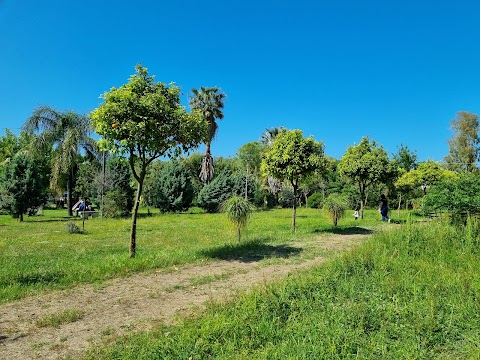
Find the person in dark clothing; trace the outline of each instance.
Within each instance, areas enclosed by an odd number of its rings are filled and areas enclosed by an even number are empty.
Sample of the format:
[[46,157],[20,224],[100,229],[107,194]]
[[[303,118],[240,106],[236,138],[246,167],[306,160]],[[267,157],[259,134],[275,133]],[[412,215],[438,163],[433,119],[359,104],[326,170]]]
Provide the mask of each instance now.
[[379,212],[380,212],[382,217],[382,221],[386,221],[390,222],[390,218],[388,216],[388,201],[385,195],[383,194],[382,193],[379,200],[380,204],[380,207]]

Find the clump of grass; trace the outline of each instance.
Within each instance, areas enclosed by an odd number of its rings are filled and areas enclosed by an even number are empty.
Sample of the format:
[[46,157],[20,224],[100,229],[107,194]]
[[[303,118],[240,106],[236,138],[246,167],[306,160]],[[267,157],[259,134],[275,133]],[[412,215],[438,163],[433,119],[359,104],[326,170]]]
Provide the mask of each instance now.
[[39,327],[53,327],[58,328],[60,325],[74,322],[79,320],[84,317],[84,312],[76,309],[68,309],[44,317],[36,321],[36,325]]
[[68,233],[73,234],[83,233],[82,232],[82,231],[76,223],[72,221],[70,221],[66,223],[66,226]]

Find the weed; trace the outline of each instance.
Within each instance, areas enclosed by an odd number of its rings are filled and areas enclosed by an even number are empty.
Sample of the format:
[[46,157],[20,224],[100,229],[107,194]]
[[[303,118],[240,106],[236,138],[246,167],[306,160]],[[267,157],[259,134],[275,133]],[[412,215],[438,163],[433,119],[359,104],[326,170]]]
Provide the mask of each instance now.
[[80,320],[84,317],[84,312],[74,309],[64,310],[57,313],[46,316],[36,321],[36,325],[39,327],[58,327],[63,324],[70,323]]

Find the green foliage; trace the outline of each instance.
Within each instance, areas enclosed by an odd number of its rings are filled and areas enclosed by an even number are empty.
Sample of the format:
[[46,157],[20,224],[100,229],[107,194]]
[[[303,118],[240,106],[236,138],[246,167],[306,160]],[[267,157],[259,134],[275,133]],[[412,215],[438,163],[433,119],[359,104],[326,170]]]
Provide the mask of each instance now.
[[1,180],[0,187],[1,206],[11,214],[23,221],[23,215],[26,214],[29,208],[35,208],[43,204],[46,199],[45,189],[46,185],[45,179],[40,172],[36,162],[24,152],[19,152],[6,166]]
[[323,143],[315,141],[312,137],[304,138],[301,130],[294,130],[290,131],[281,131],[275,138],[271,146],[264,156],[264,160],[261,166],[263,174],[274,178],[280,180],[288,181],[293,187],[293,201],[292,230],[296,232],[296,200],[298,187],[301,181],[315,171],[319,173],[323,173],[325,169],[324,147]]
[[[123,194],[121,202],[117,203],[122,206],[122,213],[129,213],[133,207],[135,192],[131,184],[132,182],[132,173],[129,165],[126,159],[118,156],[112,156],[108,158],[106,165],[106,172],[104,190],[105,194],[117,191]],[[106,209],[107,213],[108,209]]]
[[241,234],[241,230],[245,228],[253,210],[253,206],[246,200],[242,197],[237,196],[233,196],[223,202],[221,206],[221,210],[226,213],[229,221],[236,227],[237,233],[238,242],[240,242]]
[[409,171],[417,168],[418,164],[417,158],[418,159],[417,155],[415,151],[411,151],[408,147],[401,144],[398,148],[398,149],[397,153],[393,155],[393,158],[396,162],[399,168],[400,168],[406,171]]
[[211,213],[220,211],[220,205],[233,195],[242,195],[244,188],[242,177],[231,174],[227,171],[224,171],[217,176],[209,183],[204,186],[198,195],[197,202],[198,206]]
[[82,233],[82,231],[76,223],[72,221],[70,221],[65,224],[68,232],[70,234],[75,234]]
[[323,207],[323,202],[324,198],[323,194],[319,193],[314,193],[308,197],[308,207],[313,208],[319,209]]
[[442,181],[438,181],[435,185],[431,187],[424,199],[424,204],[425,208],[435,211],[443,210],[455,214],[463,215],[464,219],[468,214],[475,215],[480,214],[480,174],[474,173],[466,173],[455,177],[446,178]]
[[180,101],[180,89],[173,84],[167,85],[160,82],[156,82],[144,67],[137,65],[135,74],[130,77],[129,82],[118,88],[113,87],[110,91],[103,93],[103,103],[90,114],[97,133],[103,137],[101,144],[114,152],[123,153],[129,155],[129,162],[132,173],[138,185],[133,209],[130,242],[130,257],[134,257],[136,250],[136,221],[145,177],[147,173],[147,168],[155,159],[165,155],[170,156],[181,151],[187,151],[205,141],[208,134],[208,123],[199,111],[186,112]]
[[265,175],[270,175],[280,180],[287,180],[294,186],[304,177],[315,171],[322,172],[324,165],[324,147],[323,143],[315,141],[312,137],[304,138],[301,130],[281,131],[276,137],[271,147],[265,155],[262,165],[262,170]]
[[456,118],[451,121],[451,130],[455,133],[448,142],[449,146],[449,154],[445,158],[448,169],[461,172],[463,171],[472,172],[477,170],[476,162],[480,159],[480,138],[479,136],[480,126],[477,114],[461,111],[456,114]]
[[156,196],[153,204],[163,212],[176,211],[180,211],[188,209],[191,205],[194,197],[194,191],[189,173],[186,167],[179,160],[172,160],[164,166],[158,179],[157,179],[155,192]]
[[95,141],[90,136],[91,131],[90,124],[90,119],[83,115],[71,111],[61,112],[47,106],[41,106],[34,110],[23,126],[24,131],[32,134],[38,132],[38,136],[34,137],[32,145],[35,152],[51,151],[54,147],[51,170],[50,185],[51,189],[58,193],[63,193],[66,184],[68,193],[67,198],[68,214],[72,216],[72,194],[74,190],[74,180],[73,175],[75,167],[78,163],[80,152],[84,152],[88,158],[92,160],[96,158],[97,148]]
[[323,205],[323,209],[327,212],[334,226],[337,226],[338,220],[342,218],[345,214],[345,212],[348,208],[348,204],[345,198],[338,194],[330,194],[325,200]]
[[213,158],[211,154],[210,148],[212,140],[215,138],[218,128],[218,124],[216,123],[216,119],[223,119],[224,98],[226,98],[226,94],[222,92],[220,88],[214,87],[206,88],[202,86],[200,90],[192,89],[192,94],[190,97],[189,103],[192,109],[200,113],[204,120],[206,120],[208,124],[208,130],[205,138],[206,150],[205,156],[203,157],[199,177],[204,183],[211,181],[214,175]]
[[396,175],[396,168],[389,163],[388,155],[384,149],[373,140],[370,142],[369,137],[364,137],[358,145],[354,145],[349,147],[338,165],[338,169],[342,177],[346,180],[358,186],[361,203],[361,216],[363,219],[363,210],[367,202],[367,190],[376,184],[387,182]]
[[262,155],[263,149],[259,142],[250,142],[240,147],[237,151],[237,158],[240,163],[242,168],[248,173],[257,174],[259,173],[262,159]]
[[122,217],[128,215],[130,211],[128,207],[128,202],[129,200],[128,195],[119,188],[115,188],[115,189],[107,192],[104,197],[104,207],[102,213],[103,217],[109,218]]

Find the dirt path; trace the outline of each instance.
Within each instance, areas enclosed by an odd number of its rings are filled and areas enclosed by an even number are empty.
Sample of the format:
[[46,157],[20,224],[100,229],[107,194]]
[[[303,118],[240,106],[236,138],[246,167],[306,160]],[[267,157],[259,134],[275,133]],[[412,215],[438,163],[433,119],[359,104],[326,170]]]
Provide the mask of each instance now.
[[[312,259],[284,258],[270,262],[238,260],[210,262],[202,265],[184,266],[169,272],[163,271],[146,274],[139,274],[106,282],[101,285],[86,285],[63,291],[55,291],[0,306],[0,359],[60,359],[66,357],[79,358],[92,343],[134,331],[149,329],[161,323],[172,324],[178,316],[193,316],[203,309],[207,300],[217,300],[228,299],[236,292],[280,278],[292,271],[307,268],[321,263],[326,258],[318,256]],[[366,235],[337,235],[333,236],[320,236],[307,242],[287,245],[300,248],[313,247],[317,250],[343,250],[361,241]],[[38,320],[61,314],[68,310],[81,314],[78,320],[55,327],[38,325]]]

